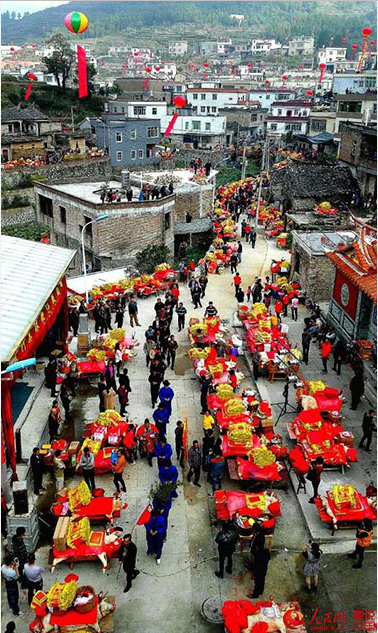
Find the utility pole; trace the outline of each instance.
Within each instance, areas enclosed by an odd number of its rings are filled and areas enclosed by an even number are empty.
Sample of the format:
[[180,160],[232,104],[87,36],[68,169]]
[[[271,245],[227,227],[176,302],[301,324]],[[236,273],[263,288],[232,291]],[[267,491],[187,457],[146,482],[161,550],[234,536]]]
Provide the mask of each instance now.
[[257,230],[258,224],[258,217],[261,198],[262,189],[263,175],[265,163],[265,154],[268,147],[269,147],[267,139],[265,141],[262,158],[262,162],[260,176],[260,181],[259,186],[257,203],[255,217],[255,227]]
[[74,121],[73,106],[71,106],[71,124],[72,132],[74,132]]
[[243,151],[242,166],[241,176],[241,180],[244,180],[246,175],[246,168],[247,164],[246,157],[246,141],[244,141]]

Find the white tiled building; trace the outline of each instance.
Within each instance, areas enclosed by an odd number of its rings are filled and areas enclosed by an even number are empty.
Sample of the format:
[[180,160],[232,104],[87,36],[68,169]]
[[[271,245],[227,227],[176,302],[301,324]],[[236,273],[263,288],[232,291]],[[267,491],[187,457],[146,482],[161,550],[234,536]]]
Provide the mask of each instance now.
[[291,101],[285,102],[277,101],[272,104],[270,113],[267,118],[267,135],[279,137],[292,131],[293,135],[306,134],[308,130],[309,116],[311,108],[309,102],[301,101]]
[[328,64],[332,64],[343,61],[347,58],[346,57],[347,49],[343,47],[324,47],[318,51],[318,64],[323,63]]
[[241,107],[245,106],[248,100],[248,90],[243,88],[238,89],[228,88],[188,88],[187,93],[187,98],[188,104],[192,105],[193,109],[200,115],[216,115],[219,109],[229,106],[236,107]]

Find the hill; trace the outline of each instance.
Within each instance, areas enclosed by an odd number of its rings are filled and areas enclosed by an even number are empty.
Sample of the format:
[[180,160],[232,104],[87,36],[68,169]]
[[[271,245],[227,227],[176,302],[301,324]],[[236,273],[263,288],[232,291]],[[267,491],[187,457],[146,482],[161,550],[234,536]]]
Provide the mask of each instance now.
[[[160,28],[172,28],[200,26],[217,27],[224,30],[235,28],[235,23],[230,20],[230,14],[244,14],[245,18],[239,33],[247,37],[251,29],[265,36],[274,37],[282,41],[291,36],[314,33],[317,46],[328,45],[332,35],[336,45],[349,29],[348,42],[361,42],[361,31],[363,27],[376,25],[376,2],[363,0],[356,2],[345,0],[312,1],[265,1],[253,0],[245,2],[211,1],[202,2],[100,1],[87,0],[81,7],[89,19],[89,28],[80,38],[94,38],[133,31],[137,34],[140,28],[154,28],[157,37]],[[2,13],[2,44],[9,44],[12,40],[18,45],[40,39],[46,39],[47,34],[57,30],[68,34],[63,22],[66,13],[79,9],[76,1],[67,4],[49,8],[26,16],[19,20],[10,19],[9,12]],[[188,35],[194,34],[188,30]]]

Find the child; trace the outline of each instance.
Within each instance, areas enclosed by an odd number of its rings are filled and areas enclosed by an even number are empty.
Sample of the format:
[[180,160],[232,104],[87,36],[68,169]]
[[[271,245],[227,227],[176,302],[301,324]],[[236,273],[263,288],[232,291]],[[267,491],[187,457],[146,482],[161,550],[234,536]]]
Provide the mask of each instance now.
[[251,286],[248,286],[248,288],[246,292],[247,296],[247,302],[249,302],[251,297],[252,291]]

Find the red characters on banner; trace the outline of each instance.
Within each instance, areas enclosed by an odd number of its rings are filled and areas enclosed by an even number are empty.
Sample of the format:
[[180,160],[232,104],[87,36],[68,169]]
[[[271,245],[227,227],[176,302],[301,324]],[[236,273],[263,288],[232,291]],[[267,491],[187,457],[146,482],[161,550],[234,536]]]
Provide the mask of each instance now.
[[27,77],[29,80],[29,82],[25,96],[25,100],[28,100],[31,92],[32,84],[32,83],[36,78],[35,74],[31,73],[28,73]]
[[[164,136],[169,136],[169,135],[173,128],[178,117],[178,113],[176,112],[175,111],[171,120],[164,133]],[[173,100],[175,106],[179,109],[185,106],[186,105],[186,101],[184,97],[180,96],[176,96]]]

